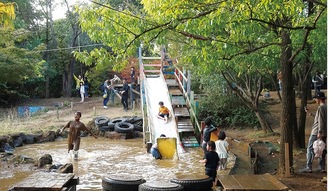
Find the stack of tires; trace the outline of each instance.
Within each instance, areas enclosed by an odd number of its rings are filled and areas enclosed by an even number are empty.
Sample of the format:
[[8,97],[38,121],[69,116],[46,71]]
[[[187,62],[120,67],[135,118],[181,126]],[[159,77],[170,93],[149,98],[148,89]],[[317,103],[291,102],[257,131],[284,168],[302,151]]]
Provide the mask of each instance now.
[[143,121],[142,117],[135,116],[129,117],[124,117],[109,119],[108,117],[104,116],[100,116],[95,119],[95,124],[98,129],[102,132],[109,131],[115,131],[119,133],[129,133],[133,131],[143,131]]
[[131,174],[119,174],[107,176],[102,178],[102,183],[103,191],[162,191],[212,191],[213,181],[212,183],[212,178],[205,175],[196,175],[192,173],[191,175],[187,175],[179,177],[176,177],[170,180],[170,182],[160,181],[155,181],[147,182],[141,177],[137,175]]
[[102,178],[102,183],[103,191],[138,191],[138,189],[139,185],[145,183],[146,181],[142,178],[136,175],[128,174],[130,175],[124,174],[119,174],[115,175],[112,175],[105,177]]

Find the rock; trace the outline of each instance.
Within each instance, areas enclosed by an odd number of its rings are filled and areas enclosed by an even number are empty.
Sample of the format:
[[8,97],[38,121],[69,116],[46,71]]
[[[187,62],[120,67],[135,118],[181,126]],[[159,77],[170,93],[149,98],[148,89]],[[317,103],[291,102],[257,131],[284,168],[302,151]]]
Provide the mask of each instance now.
[[25,135],[25,142],[24,140],[22,141],[26,144],[32,144],[36,143],[36,137],[33,135]]
[[19,147],[25,145],[23,143],[23,139],[19,136],[17,136],[13,141],[15,147]]
[[55,141],[56,137],[56,135],[55,131],[49,131],[48,133],[41,138],[40,138],[38,142],[40,143],[45,142],[51,142]]
[[19,155],[17,156],[13,157],[15,158],[10,159],[13,163],[18,164],[22,164],[35,163],[35,160],[33,158],[23,155]]
[[44,154],[46,155],[41,156],[38,160],[37,166],[40,168],[47,164],[52,164],[52,156],[48,154]]
[[7,143],[5,143],[4,148],[5,153],[9,154],[13,154],[14,150],[14,147],[13,147]]
[[64,165],[60,167],[59,166],[58,172],[61,173],[73,173],[73,164],[72,163],[68,163]]
[[327,183],[327,177],[323,177],[321,180],[322,183]]

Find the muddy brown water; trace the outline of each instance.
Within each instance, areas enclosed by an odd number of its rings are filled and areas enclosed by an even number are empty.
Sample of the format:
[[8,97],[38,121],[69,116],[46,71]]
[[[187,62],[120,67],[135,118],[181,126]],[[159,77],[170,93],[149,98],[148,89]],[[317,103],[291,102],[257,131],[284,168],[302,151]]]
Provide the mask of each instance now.
[[[72,163],[74,167],[74,172],[79,178],[80,182],[77,186],[77,190],[102,190],[101,181],[102,183],[102,177],[114,174],[126,173],[139,175],[147,181],[168,181],[174,177],[186,174],[197,173],[204,174],[204,166],[199,161],[202,157],[202,148],[195,148],[187,149],[187,152],[180,154],[179,160],[155,160],[150,153],[147,153],[142,139],[118,140],[114,140],[103,138],[95,139],[92,137],[82,137],[79,153],[79,160],[75,161],[67,151],[67,139],[59,139],[54,142],[39,144],[35,144],[16,148],[15,155],[24,155],[36,159],[45,154],[50,154],[53,158],[53,164],[61,164]],[[7,164],[5,165],[0,165],[0,191],[5,191],[24,179],[32,173],[31,167],[24,166],[14,170],[13,165]]]

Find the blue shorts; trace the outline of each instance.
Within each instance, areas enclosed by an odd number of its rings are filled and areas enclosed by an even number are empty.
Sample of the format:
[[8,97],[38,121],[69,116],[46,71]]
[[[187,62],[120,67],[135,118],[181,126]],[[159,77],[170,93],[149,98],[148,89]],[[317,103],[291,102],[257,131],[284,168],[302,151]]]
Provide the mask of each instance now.
[[169,118],[169,114],[159,114],[159,117],[160,115],[163,119],[166,115],[167,117],[168,118]]

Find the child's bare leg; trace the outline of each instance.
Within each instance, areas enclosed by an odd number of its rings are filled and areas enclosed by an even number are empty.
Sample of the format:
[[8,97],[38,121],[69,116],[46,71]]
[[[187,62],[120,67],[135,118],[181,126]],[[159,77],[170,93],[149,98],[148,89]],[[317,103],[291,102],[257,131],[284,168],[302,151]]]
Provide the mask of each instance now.
[[157,115],[157,118],[164,120],[164,118],[159,115]]
[[167,123],[168,119],[166,115],[164,118],[165,123]]

